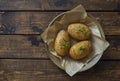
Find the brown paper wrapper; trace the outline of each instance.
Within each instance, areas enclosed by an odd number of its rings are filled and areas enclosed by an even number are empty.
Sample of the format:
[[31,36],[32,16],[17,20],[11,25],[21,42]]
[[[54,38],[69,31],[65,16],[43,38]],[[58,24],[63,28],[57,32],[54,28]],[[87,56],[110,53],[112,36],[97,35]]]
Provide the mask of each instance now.
[[[82,70],[85,66],[90,67],[88,66],[87,66],[90,62],[94,61],[93,59],[99,55],[102,55],[105,50],[109,45],[109,44],[105,39],[105,37],[102,29],[98,23],[92,16],[87,14],[87,13],[82,5],[80,5],[75,8],[71,10],[61,14],[61,15],[56,17],[50,24],[48,27],[41,36],[44,42],[47,44],[49,52],[49,56],[54,63],[59,67],[64,70],[65,70],[68,75],[72,76],[78,72],[80,71],[84,71]],[[89,26],[90,29],[92,33],[92,39],[91,39],[93,47],[93,51],[88,56],[81,60],[77,61],[74,60],[69,57],[66,57],[68,56],[61,58],[63,57],[58,56],[55,50],[54,49],[54,42],[58,32],[61,30],[65,30],[66,31],[69,24],[73,24],[71,23],[83,23]],[[75,43],[74,39],[73,42]]]

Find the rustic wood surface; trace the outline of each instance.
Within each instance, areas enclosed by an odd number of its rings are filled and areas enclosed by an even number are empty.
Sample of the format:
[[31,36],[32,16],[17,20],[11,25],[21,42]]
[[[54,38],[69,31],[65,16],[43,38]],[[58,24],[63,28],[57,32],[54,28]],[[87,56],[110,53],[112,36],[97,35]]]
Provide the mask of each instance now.
[[68,10],[75,7],[76,6],[80,4],[81,4],[88,10],[103,10],[101,11],[107,10],[111,10],[115,11],[113,10],[119,10],[120,12],[120,1],[118,0],[10,0],[12,1],[6,0],[0,0],[0,10]]
[[[120,0],[0,0],[0,81],[120,81]],[[47,50],[45,45],[42,40],[40,36],[42,32],[46,29],[51,20],[56,16],[61,13],[71,9],[78,5],[78,4],[82,4],[86,9],[88,13],[92,14],[100,23],[102,26],[106,36],[106,40],[108,40],[110,44],[110,47],[105,51],[103,56],[99,62],[93,67],[89,70],[84,72],[79,73],[72,77],[70,77],[62,70],[52,63],[48,56],[49,52]]]
[[[40,59],[45,58],[43,59],[48,59],[47,53],[48,55],[49,53],[49,51],[48,53],[45,45],[41,39],[42,38],[38,35],[0,35],[0,42],[1,40],[0,47],[0,58],[35,58]],[[120,44],[119,39],[120,41],[120,36],[117,35],[113,36],[107,35],[106,38],[110,43],[111,44],[110,46],[105,52],[102,59],[115,59],[113,60],[118,59],[119,61],[120,57]]]
[[[2,12],[0,15],[0,21],[1,19],[0,25],[1,23],[0,32],[2,34],[40,34],[45,30],[52,19],[57,15],[63,12]],[[94,15],[95,18],[99,21],[102,26],[104,30],[106,35],[120,35],[120,26],[119,28],[120,24],[120,12],[87,12],[89,13],[93,15]]]
[[[102,61],[98,62],[96,66],[92,68],[87,71],[80,73],[79,73],[71,78],[72,77],[70,77],[62,70],[57,67],[49,60],[24,60],[26,59],[22,60],[15,59],[9,60],[4,59],[0,60],[0,65],[3,65],[0,68],[1,72],[0,70],[0,80],[5,81],[74,81],[72,80],[77,81],[88,81],[89,78],[89,81],[119,81],[120,77],[119,78],[120,74],[120,68],[119,70],[120,62],[118,61]],[[113,67],[114,66],[116,67]]]

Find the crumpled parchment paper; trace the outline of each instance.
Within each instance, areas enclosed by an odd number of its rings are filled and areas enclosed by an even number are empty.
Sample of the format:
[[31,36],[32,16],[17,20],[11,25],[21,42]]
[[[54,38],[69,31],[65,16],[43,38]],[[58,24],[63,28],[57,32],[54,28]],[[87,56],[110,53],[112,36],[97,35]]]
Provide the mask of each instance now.
[[[64,13],[56,19],[52,21],[52,22],[48,27],[43,33],[41,36],[44,42],[47,44],[49,52],[50,52],[49,54],[50,58],[52,58],[51,60],[58,66],[62,69],[66,71],[65,72],[69,75],[72,76],[78,72],[83,68],[96,57],[100,54],[104,54],[103,53],[105,50],[109,45],[109,44],[105,39],[105,38],[104,34],[102,30],[99,26],[94,20],[93,18],[89,16],[82,5],[80,5],[75,8],[71,10]],[[86,57],[83,59],[78,61],[74,60],[67,56],[62,58],[63,57],[58,56],[55,50],[54,49],[54,42],[58,32],[63,29],[66,30],[67,30],[68,25],[74,23],[83,23],[89,26],[90,29],[92,33],[92,37],[91,39],[93,47],[93,51]],[[73,42],[77,42],[75,41],[73,40]]]

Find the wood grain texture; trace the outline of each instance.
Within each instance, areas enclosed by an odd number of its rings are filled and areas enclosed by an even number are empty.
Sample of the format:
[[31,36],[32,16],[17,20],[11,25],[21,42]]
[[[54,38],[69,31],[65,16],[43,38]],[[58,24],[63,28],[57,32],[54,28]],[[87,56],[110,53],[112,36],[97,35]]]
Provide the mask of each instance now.
[[[46,29],[48,25],[54,17],[63,12],[6,12],[1,14],[1,18],[0,19],[1,19],[0,34],[40,34]],[[104,30],[106,35],[120,35],[120,13],[118,12],[87,12],[93,15],[100,23],[102,26]]]
[[60,69],[49,60],[16,60],[14,59],[10,60],[4,59],[2,60],[1,58],[0,63],[0,79],[3,81],[63,81],[61,80],[68,81],[87,81],[89,78],[89,81],[119,81],[120,79],[120,70],[119,65],[120,67],[120,62],[116,61],[108,61],[102,62],[104,61],[99,61],[94,67],[87,71],[81,73],[77,73],[75,76],[71,77],[68,76],[65,72]]
[[120,10],[120,1],[118,0],[10,0],[12,1],[6,0],[0,0],[0,10],[68,10],[73,8],[80,4],[81,4],[88,10]]
[[37,12],[39,13],[35,12],[6,12],[2,14],[1,17],[1,34],[15,34],[13,33],[20,34],[41,34],[46,27],[47,29],[47,26],[52,19],[56,16],[56,14],[55,12],[53,16],[52,12],[49,13],[45,12],[41,13],[43,12]]
[[[0,0],[0,81],[89,81],[120,81],[120,41],[120,8],[120,0]],[[99,62],[93,67],[89,70],[81,73],[77,73],[75,76],[71,77],[68,76],[63,70],[59,69],[56,65],[52,63],[48,56],[47,56],[49,53],[45,45],[41,39],[40,35],[47,27],[51,20],[59,14],[63,12],[71,9],[75,7],[80,4],[82,4],[88,12],[89,13],[93,15],[100,23],[102,26],[106,36],[106,38],[109,42],[110,43],[110,47],[104,52],[103,56]]]
[[28,58],[45,58],[47,57],[46,53],[47,55],[47,48],[46,50],[45,45],[41,39],[40,36],[29,35],[25,36],[27,35],[10,35],[12,36],[8,35],[1,35],[0,38],[0,42],[1,40],[0,45],[0,58],[17,58],[15,57],[20,58],[25,58],[23,57]]
[[[0,35],[0,58],[31,58],[44,59],[48,59],[48,56],[46,56],[50,53],[47,50],[47,48],[41,39],[42,38],[38,35],[39,36],[33,35]],[[106,51],[104,54],[102,59],[120,59],[120,44],[119,39],[120,41],[120,36],[107,36],[106,39],[110,42],[110,46]]]

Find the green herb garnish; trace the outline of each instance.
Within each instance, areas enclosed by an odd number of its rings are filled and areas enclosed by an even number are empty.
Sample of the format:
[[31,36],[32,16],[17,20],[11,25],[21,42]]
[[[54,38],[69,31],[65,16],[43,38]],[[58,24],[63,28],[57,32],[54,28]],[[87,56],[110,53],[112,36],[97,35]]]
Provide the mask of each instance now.
[[63,49],[66,47],[68,47],[68,44],[64,43],[63,43],[61,47]]
[[81,31],[85,36],[86,34],[87,33],[85,28],[83,27],[79,27],[78,26],[77,31]]
[[80,50],[86,50],[86,46],[82,46],[81,45]]

